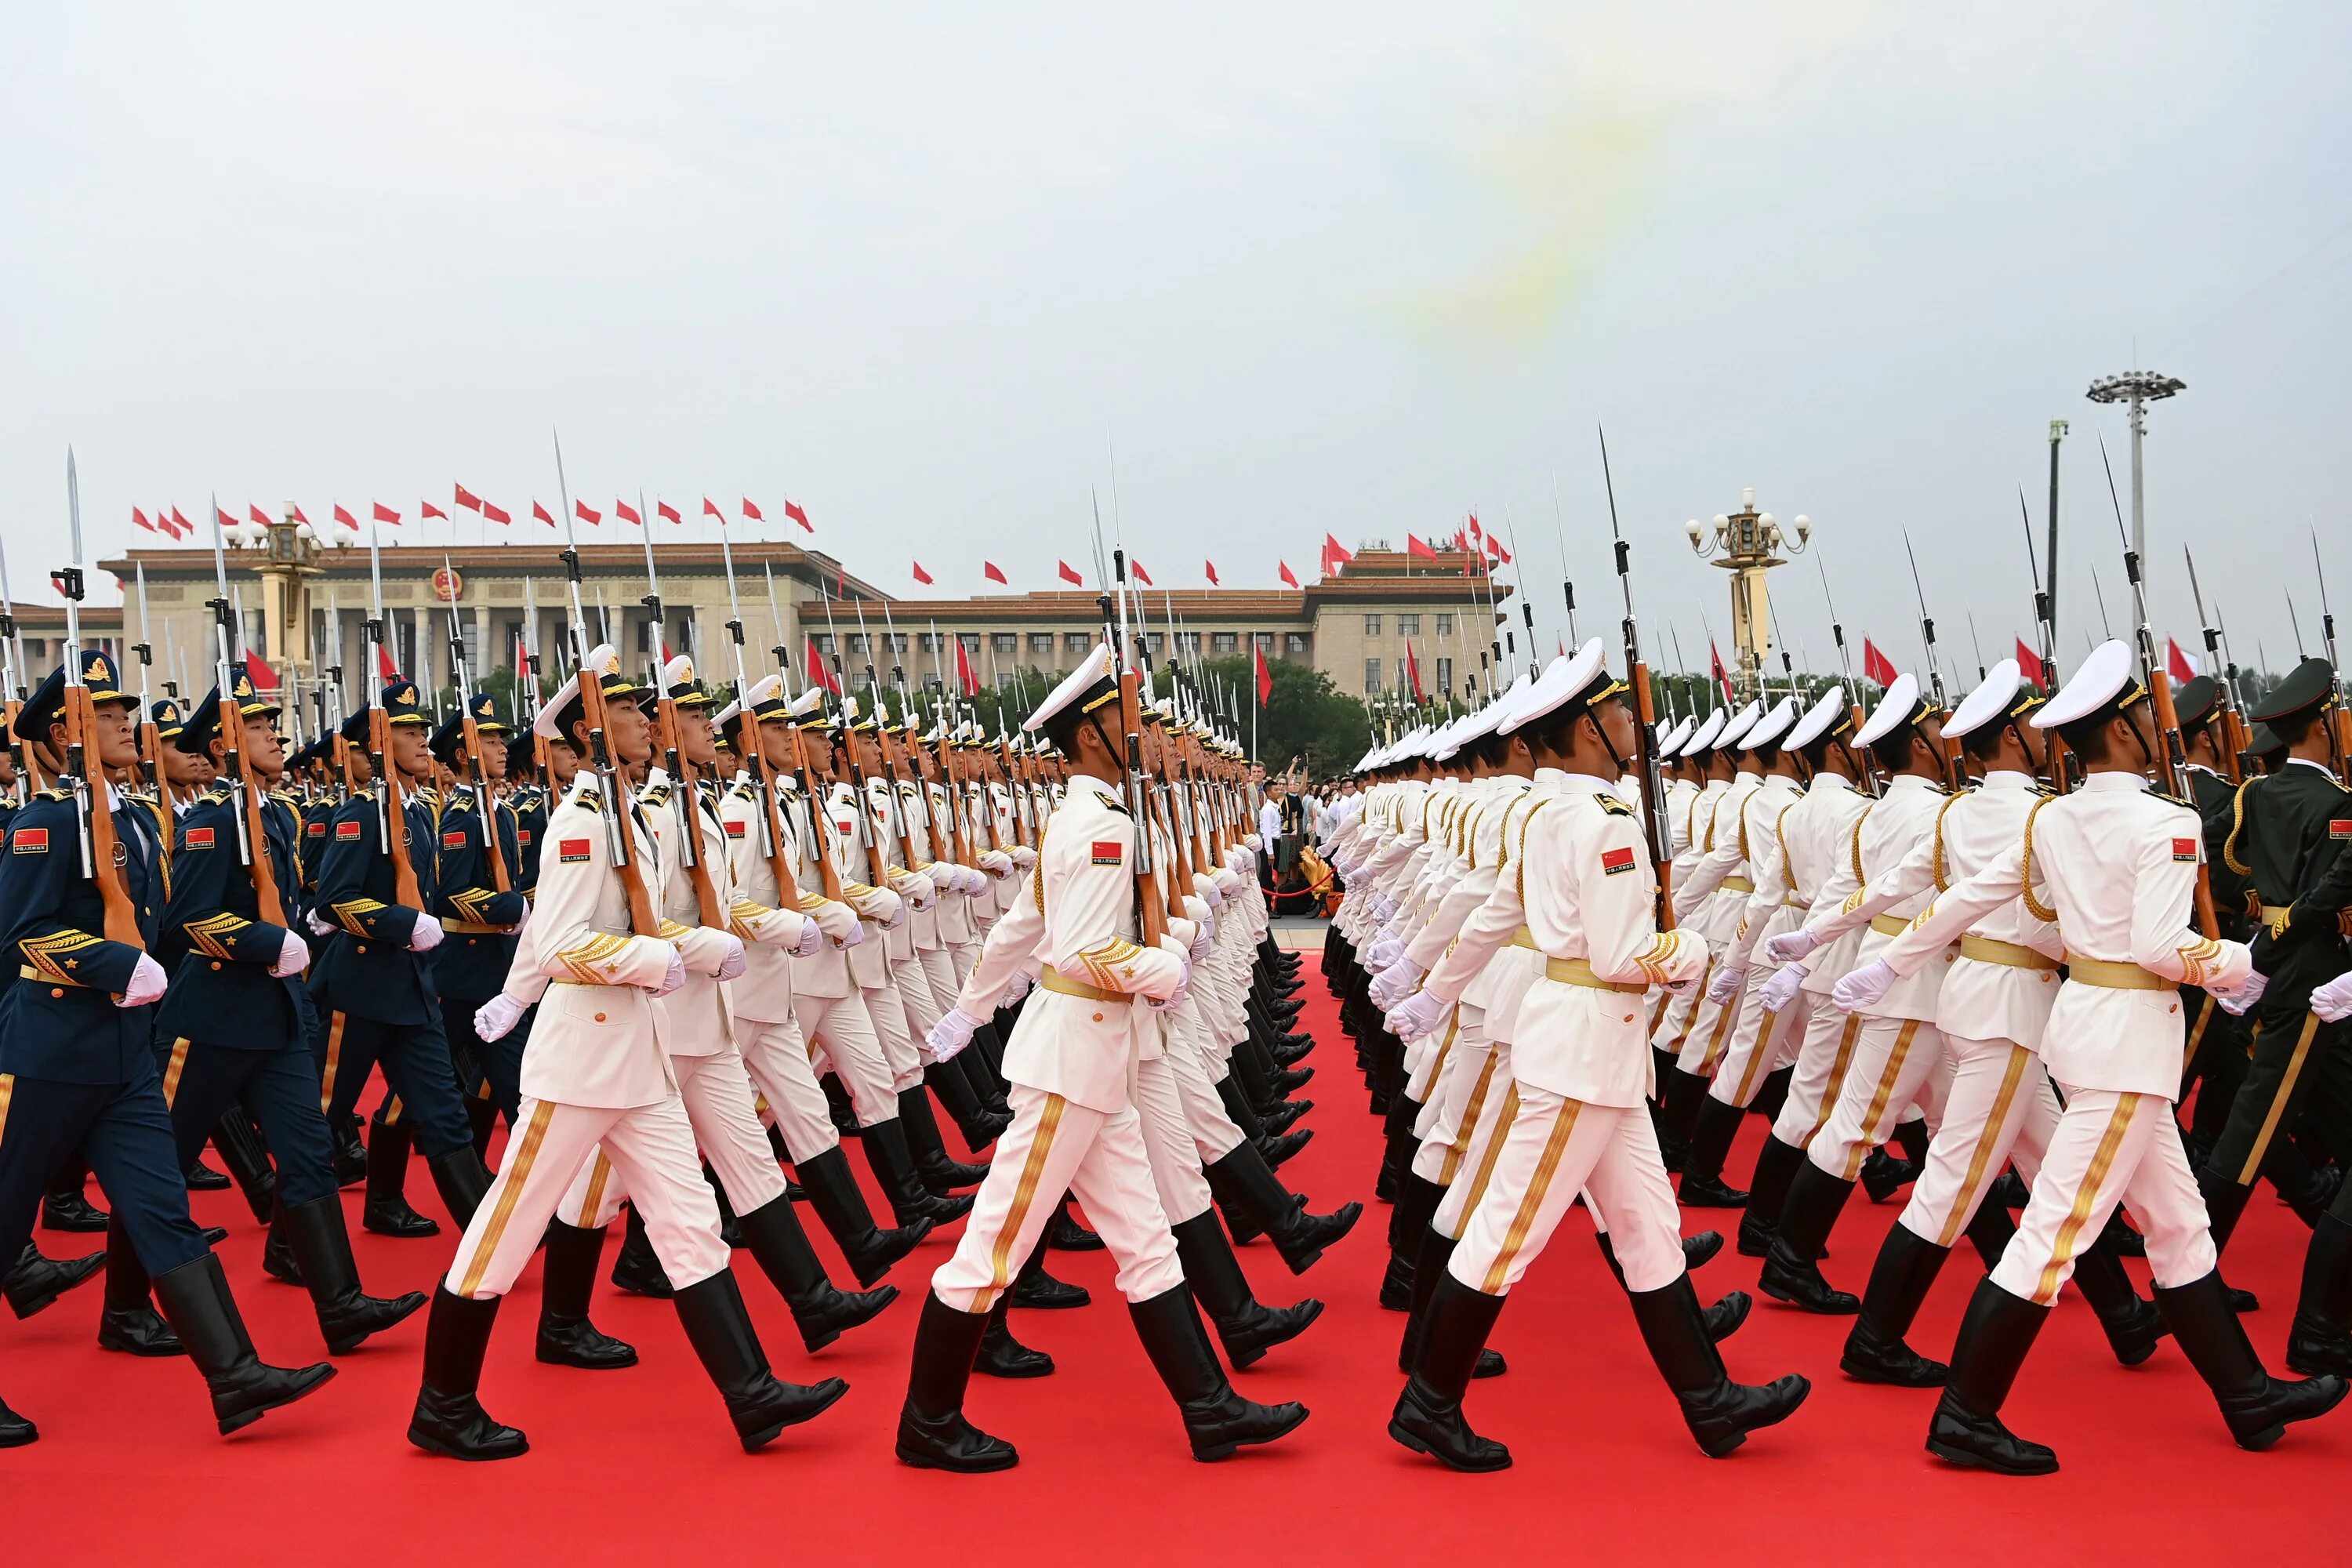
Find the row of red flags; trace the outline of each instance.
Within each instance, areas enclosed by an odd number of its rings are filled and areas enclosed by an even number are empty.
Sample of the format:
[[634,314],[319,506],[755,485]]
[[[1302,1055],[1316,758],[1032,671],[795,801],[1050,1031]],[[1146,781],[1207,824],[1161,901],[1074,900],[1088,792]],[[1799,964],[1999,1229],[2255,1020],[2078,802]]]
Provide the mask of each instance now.
[[[194,534],[195,527],[175,507],[156,509],[152,518],[143,509],[133,507],[131,517],[135,528],[181,540]],[[476,513],[487,522],[511,525],[511,513],[471,491],[460,483],[455,486],[452,505]],[[371,521],[397,528],[404,524],[401,511],[377,501],[372,504]],[[645,520],[637,508],[624,500],[615,500],[610,511],[617,520],[642,526]],[[814,530],[803,507],[788,500],[783,508],[785,517],[811,533]],[[584,500],[574,501],[574,516],[592,526],[600,526],[605,514],[589,507]],[[666,501],[656,502],[656,515],[677,525],[685,522],[679,509]],[[419,503],[418,519],[448,519],[451,513],[428,500]],[[332,508],[333,520],[357,531],[361,523],[348,508],[337,503]],[[552,529],[560,520],[534,498],[530,505],[531,515]],[[702,502],[701,515],[714,517],[724,526],[730,515],[707,496]],[[247,517],[254,523],[267,529],[276,521],[257,504],[249,504]],[[762,510],[746,497],[740,502],[740,515],[751,521],[764,521]],[[216,519],[224,530],[241,526],[240,521],[216,507]],[[310,521],[298,505],[291,508],[292,521],[308,525]]]

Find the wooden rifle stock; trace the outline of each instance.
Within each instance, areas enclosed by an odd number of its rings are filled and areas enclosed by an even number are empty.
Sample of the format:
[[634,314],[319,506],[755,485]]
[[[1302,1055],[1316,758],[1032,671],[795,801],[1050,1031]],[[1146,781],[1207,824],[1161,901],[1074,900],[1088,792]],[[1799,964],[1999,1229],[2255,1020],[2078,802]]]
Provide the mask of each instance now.
[[106,939],[144,950],[143,938],[118,856],[121,852],[103,765],[96,744],[95,709],[87,688],[77,681],[68,686],[64,710],[68,727],[68,746],[83,758],[93,879],[100,896]]

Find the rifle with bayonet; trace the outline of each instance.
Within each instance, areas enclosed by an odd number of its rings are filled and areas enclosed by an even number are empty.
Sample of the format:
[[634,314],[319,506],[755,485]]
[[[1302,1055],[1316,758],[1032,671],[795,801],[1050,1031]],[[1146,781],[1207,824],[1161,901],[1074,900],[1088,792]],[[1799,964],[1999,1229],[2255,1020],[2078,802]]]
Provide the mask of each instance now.
[[28,692],[26,683],[28,677],[13,607],[13,595],[8,578],[4,545],[0,547],[0,719],[5,721],[7,748],[21,800],[28,800],[33,791],[40,786],[39,770],[16,731],[16,721]]
[[[392,756],[389,716],[384,707],[385,635],[387,625],[383,595],[379,532],[372,523],[370,533],[372,613],[364,626],[373,649],[366,674],[369,700],[368,751],[371,766],[379,792],[376,800],[382,844],[394,867],[396,901],[409,908],[423,910],[423,900],[410,854],[404,802],[407,788]],[[226,581],[215,614],[227,616]],[[215,504],[216,552],[218,511]]]
[[1637,775],[1643,798],[1643,821],[1650,856],[1656,875],[1655,918],[1661,932],[1674,929],[1671,893],[1672,830],[1667,795],[1657,744],[1655,709],[1648,667],[1643,658],[1630,574],[1630,547],[1620,531],[1604,432],[1596,426],[1611,519],[1614,561],[1625,607],[1622,626],[1626,671],[1636,716]]
[[[1925,601],[1924,589],[1914,551],[1906,530],[1904,536],[1918,606],[1920,626],[1933,700],[1942,714],[1948,718],[1953,710],[1943,681],[1934,622]],[[1958,739],[1947,737],[1939,747],[1948,787],[1957,792],[1966,788],[1966,777]]]
[[721,909],[710,877],[701,837],[701,805],[698,773],[682,752],[677,706],[668,688],[667,631],[651,532],[643,532],[649,591],[641,601],[648,612],[649,657],[652,666],[651,682],[656,694],[656,746],[671,784],[670,804],[678,833],[680,864],[686,868],[696,901],[698,922],[707,928],[729,930],[729,912]]
[[229,795],[240,862],[248,871],[256,894],[259,918],[266,922],[282,926],[288,923],[269,856],[261,805],[264,791],[244,743],[244,721],[235,670],[244,653],[241,625],[235,614],[226,574],[223,528],[215,497],[212,508],[216,596],[210,604],[215,624],[215,682],[219,697],[218,729],[225,752],[219,776]]
[[136,586],[139,607],[141,641],[131,645],[140,666],[138,723],[142,765],[147,787],[167,806],[160,756],[161,740],[159,728],[153,721],[150,698],[150,671],[152,660],[149,611],[143,562],[136,563]]
[[[463,786],[472,795],[479,820],[493,891],[502,893],[511,890],[510,877],[501,846],[496,813],[498,808],[483,752],[483,741],[472,703],[474,687],[455,599],[447,606],[451,666],[457,690],[462,739],[467,754],[467,779]],[[445,553],[445,573],[453,585],[457,580]]]
[[2231,784],[2242,783],[2249,766],[2250,732],[2235,691],[2236,672],[2224,658],[2220,633],[2208,616],[2191,552],[2184,542],[2184,557],[2210,667],[2217,672],[2216,680],[2221,710],[2224,762]]
[[128,889],[104,761],[97,742],[95,705],[83,677],[80,651],[79,607],[85,593],[77,467],[69,447],[68,468],[70,564],[53,578],[66,602],[67,624],[63,664],[65,687],[62,714],[67,738],[63,784],[72,797],[77,848],[82,878],[94,881],[100,895],[105,938],[144,950],[137,911]]
[[2352,712],[2346,709],[2342,668],[2338,661],[2335,623],[2326,591],[2319,547],[2315,530],[2312,536],[2315,576],[2322,603],[2323,647],[2330,668],[2331,704],[2323,720],[2330,738],[2332,763],[2339,779],[2352,779]]

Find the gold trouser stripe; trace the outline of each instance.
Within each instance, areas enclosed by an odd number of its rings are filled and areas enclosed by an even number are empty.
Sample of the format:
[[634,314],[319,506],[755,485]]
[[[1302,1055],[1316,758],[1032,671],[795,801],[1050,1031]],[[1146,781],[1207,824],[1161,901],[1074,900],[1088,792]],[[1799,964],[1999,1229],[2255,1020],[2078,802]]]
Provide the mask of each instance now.
[[[1507,1088],[1487,1145],[1474,1177],[1462,1211],[1462,1224],[1466,1226],[1467,1220],[1484,1196],[1520,1103],[1515,1082]],[[1450,1239],[1459,1242],[1459,1233]]]
[[1471,1142],[1488,1091],[1496,1066],[1496,1057],[1490,1048],[1463,1114],[1455,1137],[1444,1155],[1438,1182],[1439,1186],[1450,1186]]
[[1751,1101],[1761,1064],[1771,1053],[1769,1047],[1776,1021],[1776,1013],[1768,1009],[1763,1013],[1748,1062],[1741,1077],[1734,1104],[1744,1110]]
[[2250,1150],[2238,1181],[2241,1185],[2253,1185],[2269,1142],[2290,1100],[2320,1023],[2315,1013],[2307,1013],[2298,1039],[2263,1121]]
[[339,1010],[331,1015],[331,1026],[321,1080],[320,1108],[323,1114],[331,1110],[347,1016]]
[[1727,1034],[1736,1018],[1738,1009],[1735,1005],[1726,1005],[1719,1008],[1717,1020],[1698,1071],[1700,1077],[1712,1076],[1726,1045]]
[[397,1094],[387,1098],[383,1107],[383,1119],[384,1124],[388,1126],[397,1123],[403,1111],[403,1104]]
[[1807,1149],[1823,1129],[1832,1113],[1852,1063],[1862,1019],[1859,1015],[1849,1015],[1843,1028],[1839,1047],[1822,1096],[1814,1123],[1805,1135],[1801,1147]]
[[462,1277],[457,1294],[470,1299],[486,1273],[533,1167],[555,1107],[553,1102],[541,1100],[535,1107],[518,1150],[502,1167],[495,1183],[499,1194],[488,1223]]
[[1460,1034],[1460,1016],[1458,1005],[1449,1012],[1447,1033],[1431,1068],[1427,1082],[1433,1093],[1439,1082],[1451,1048]]
[[2001,1144],[2001,1134],[2030,1054],[2023,1047],[2012,1044],[2002,1083],[1976,1142],[1967,1172],[1954,1199],[1937,1244],[1948,1249],[1954,1246],[1970,1215],[1979,1186],[1985,1177],[1994,1151]]
[[1479,1288],[1487,1296],[1501,1293],[1507,1269],[1525,1242],[1583,1107],[1580,1101],[1569,1100],[1555,1121],[1529,1184],[1513,1215],[1501,1247]]
[[175,1100],[177,1088],[183,1075],[191,1046],[190,1039],[180,1037],[174,1041],[163,1079],[162,1089],[167,1110]]
[[1059,1094],[1048,1094],[1010,1206],[992,1248],[991,1285],[976,1294],[970,1309],[975,1315],[992,1310],[996,1298],[1011,1281],[1011,1253],[1036,1194],[1066,1100]]
[[1849,1159],[1844,1179],[1850,1183],[1856,1180],[1867,1152],[1880,1142],[1879,1123],[1886,1110],[1918,1026],[1918,1020],[1906,1020],[1898,1035],[1860,1129],[1860,1136]]
[[5,1140],[8,1112],[13,1095],[16,1079],[15,1074],[0,1074],[0,1140]]
[[2033,1300],[2037,1305],[2048,1305],[2058,1289],[2060,1273],[2073,1258],[2077,1239],[2084,1228],[2141,1097],[2135,1092],[2120,1095],[2069,1213],[2054,1237],[2052,1257],[2038,1282]]
[[1683,1028],[1666,1049],[1678,1057],[1695,1024],[1699,1004],[1703,1002],[1706,985],[1712,973],[1713,961],[1711,951],[1690,991],[1695,999],[1691,1013],[1686,1016]]
[[2195,1060],[2206,1031],[2216,1007],[2215,999],[2208,993],[2203,998],[2196,1020],[2189,1032],[2185,1049],[2183,1073],[2185,1079]]
[[581,1228],[594,1228],[612,1169],[608,1158],[600,1148],[596,1154],[577,1225]]

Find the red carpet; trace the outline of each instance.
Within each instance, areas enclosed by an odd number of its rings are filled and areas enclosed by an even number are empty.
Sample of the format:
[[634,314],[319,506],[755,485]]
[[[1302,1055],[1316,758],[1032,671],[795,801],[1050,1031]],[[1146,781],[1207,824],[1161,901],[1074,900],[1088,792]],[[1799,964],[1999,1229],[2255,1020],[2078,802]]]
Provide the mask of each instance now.
[[[999,1477],[953,1478],[899,1467],[890,1447],[919,1293],[948,1244],[930,1242],[895,1276],[908,1299],[818,1357],[803,1355],[780,1300],[746,1263],[738,1271],[781,1375],[847,1377],[853,1391],[835,1410],[752,1458],[742,1455],[667,1304],[600,1293],[596,1321],[640,1347],[639,1368],[604,1374],[541,1367],[530,1358],[539,1270],[528,1270],[499,1324],[483,1391],[489,1409],[532,1437],[527,1458],[476,1468],[418,1455],[401,1436],[418,1375],[423,1315],[345,1360],[328,1388],[226,1441],[215,1436],[192,1368],[99,1352],[95,1281],[26,1324],[0,1318],[0,1393],[44,1428],[37,1446],[0,1455],[2,1563],[16,1564],[353,1563],[1171,1563],[1191,1568],[1273,1559],[1391,1561],[1433,1545],[1460,1565],[1509,1552],[1541,1561],[1732,1562],[1798,1552],[1980,1565],[1997,1546],[2031,1561],[2245,1562],[2333,1538],[2322,1518],[2352,1461],[2352,1410],[2295,1429],[2268,1455],[2232,1447],[2209,1397],[2169,1342],[2144,1369],[2120,1370],[2071,1292],[2027,1366],[2009,1413],[2017,1430],[2056,1446],[2065,1468],[2045,1480],[2009,1480],[1946,1469],[1920,1447],[1933,1394],[1850,1384],[1834,1369],[1843,1327],[1764,1301],[1725,1351],[1736,1377],[1805,1372],[1817,1386],[1804,1410],[1723,1462],[1704,1459],[1691,1443],[1577,1214],[1503,1315],[1496,1339],[1512,1371],[1473,1390],[1472,1419],[1514,1447],[1517,1468],[1491,1478],[1452,1476],[1385,1437],[1399,1320],[1374,1306],[1386,1208],[1375,1205],[1355,1234],[1299,1282],[1261,1244],[1244,1250],[1250,1275],[1269,1301],[1317,1293],[1330,1308],[1307,1335],[1236,1380],[1256,1397],[1303,1399],[1314,1416],[1292,1439],[1216,1466],[1197,1466],[1118,1303],[1105,1255],[1053,1254],[1055,1270],[1096,1293],[1084,1311],[1015,1314],[1019,1334],[1058,1359],[1056,1376],[1014,1384],[975,1379],[970,1413],[1021,1447],[1021,1467]],[[1285,1173],[1321,1207],[1370,1193],[1378,1131],[1308,955],[1317,1140]],[[224,1258],[264,1354],[289,1363],[321,1353],[304,1296],[260,1274],[260,1234],[233,1193],[200,1197],[198,1217],[231,1226]],[[2229,1258],[2231,1279],[2263,1297],[2252,1337],[2277,1369],[2306,1233],[2287,1210],[2259,1199]],[[363,1272],[373,1289],[429,1289],[455,1238],[399,1242],[357,1234],[357,1190],[346,1194]],[[1857,1291],[1894,1208],[1855,1200],[1833,1241],[1831,1278]],[[1979,1272],[1964,1248],[1938,1285],[1914,1342],[1942,1355]],[[1756,1265],[1729,1250],[1696,1276],[1704,1297],[1755,1285]],[[1699,1211],[1687,1227],[1731,1229],[1737,1215]],[[411,1198],[441,1217],[420,1164]],[[89,1239],[41,1234],[44,1249],[64,1255]],[[1754,1155],[1754,1123],[1731,1165],[1743,1177]]]

